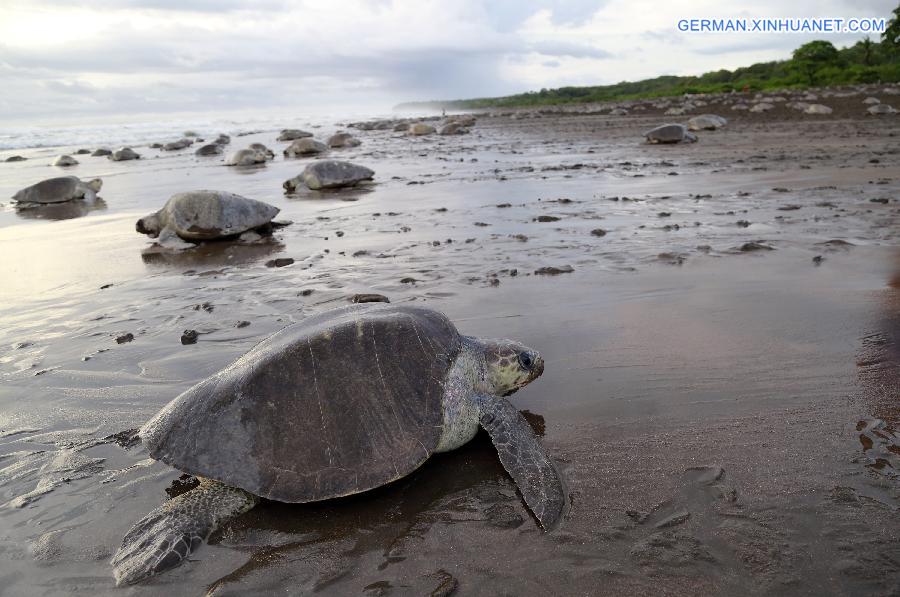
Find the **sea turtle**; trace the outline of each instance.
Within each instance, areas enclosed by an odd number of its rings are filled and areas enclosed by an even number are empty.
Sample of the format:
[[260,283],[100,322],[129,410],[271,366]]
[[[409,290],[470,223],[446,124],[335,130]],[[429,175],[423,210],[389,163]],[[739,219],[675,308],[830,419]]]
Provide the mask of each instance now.
[[183,138],[176,141],[167,143],[163,145],[162,149],[165,151],[175,151],[187,148],[194,143],[193,139],[187,138]]
[[79,162],[74,158],[68,155],[60,155],[53,161],[51,165],[61,167],[65,167],[77,165]]
[[292,141],[303,138],[313,137],[313,134],[307,131],[296,129],[283,129],[278,136],[277,141]]
[[284,156],[289,157],[295,157],[319,154],[327,151],[328,147],[323,143],[310,137],[294,140],[283,152]]
[[140,155],[135,152],[135,151],[128,147],[123,147],[116,150],[106,157],[113,161],[125,161],[129,160],[140,159]]
[[345,132],[339,132],[329,137],[326,143],[329,148],[348,148],[360,146],[361,141],[350,134]]
[[225,160],[225,165],[230,166],[252,166],[258,164],[265,164],[268,159],[266,154],[258,149],[251,148],[247,148],[236,151]]
[[249,145],[249,149],[254,150],[258,152],[264,156],[268,160],[272,160],[275,156],[274,152],[265,145],[261,143],[252,143]]
[[645,134],[647,141],[652,144],[667,144],[683,142],[695,142],[698,138],[692,133],[688,132],[687,127],[681,124],[667,124],[656,127]]
[[200,156],[210,156],[221,155],[224,151],[222,145],[214,143],[208,144],[202,146],[195,151],[195,155]]
[[421,136],[433,134],[436,132],[435,128],[432,126],[421,122],[417,122],[408,125],[406,129],[407,134],[411,136]]
[[183,240],[196,242],[231,237],[269,225],[271,221],[279,212],[278,208],[263,202],[243,197],[232,193],[220,191],[200,190],[174,194],[166,203],[162,209],[137,221],[136,231],[157,239],[160,244],[167,242],[177,244],[176,236]]
[[438,134],[443,136],[454,135],[461,135],[469,133],[468,128],[464,127],[461,123],[457,122],[449,122],[440,128]]
[[311,190],[332,189],[355,186],[361,182],[371,180],[374,176],[374,171],[366,167],[344,161],[328,160],[319,160],[308,165],[300,175],[284,182],[283,187],[288,192],[294,192],[302,182]]
[[278,331],[226,368],[178,396],[137,432],[151,457],[200,478],[200,485],[155,509],[131,527],[112,561],[117,585],[133,583],[178,565],[218,527],[258,504],[261,498],[292,503],[307,503],[356,494],[382,486],[410,474],[435,453],[456,449],[473,438],[481,426],[488,431],[502,463],[520,490],[526,504],[546,531],[561,517],[565,501],[559,473],[524,417],[505,397],[540,376],[545,365],[537,352],[511,340],[484,340],[460,335],[448,317],[427,308],[367,302],[322,313]]
[[713,114],[703,114],[690,118],[688,121],[688,129],[692,131],[707,130],[715,130],[724,126],[727,124],[727,120],[723,117]]
[[896,110],[888,104],[875,104],[868,108],[868,113],[873,115],[892,114],[896,113]]
[[74,176],[64,176],[47,179],[18,191],[12,198],[19,204],[46,204],[59,203],[79,199],[92,200],[96,198],[96,193],[102,188],[102,180],[98,178],[85,182]]
[[806,107],[804,111],[805,114],[821,115],[825,115],[830,114],[833,112],[832,108],[822,104],[811,104]]

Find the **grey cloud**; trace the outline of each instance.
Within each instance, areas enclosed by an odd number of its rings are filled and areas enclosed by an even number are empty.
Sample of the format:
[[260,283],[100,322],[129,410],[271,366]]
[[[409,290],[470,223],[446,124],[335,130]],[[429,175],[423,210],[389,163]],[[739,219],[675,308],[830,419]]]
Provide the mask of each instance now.
[[556,24],[580,25],[587,21],[594,13],[602,8],[609,0],[493,0],[485,3],[485,8],[490,23],[500,32],[508,32],[514,30],[526,19],[530,17],[536,12],[542,9],[552,11],[552,21]]
[[586,58],[605,59],[613,57],[613,54],[604,50],[583,44],[578,44],[567,42],[543,42],[536,44],[529,45],[529,49],[544,55],[553,56],[566,56],[578,58]]
[[[48,47],[21,48],[0,44],[0,117],[31,115],[119,112],[160,112],[289,106],[316,101],[327,103],[352,97],[364,100],[376,97],[400,101],[498,95],[522,91],[523,81],[510,80],[502,64],[528,64],[537,52],[544,67],[557,69],[553,79],[565,85],[565,58],[604,60],[615,72],[619,60],[633,58],[645,48],[641,60],[663,72],[672,67],[665,55],[652,55],[648,47],[687,46],[691,38],[673,28],[639,33],[628,46],[599,48],[587,43],[567,40],[534,42],[517,35],[516,29],[539,9],[551,9],[554,24],[582,25],[608,1],[553,0],[495,0],[466,4],[472,14],[467,22],[477,33],[432,44],[414,35],[402,40],[403,28],[389,50],[366,46],[366,40],[344,40],[339,17],[333,29],[311,28],[301,35],[279,25],[281,15],[303,11],[299,0],[82,0],[77,8],[113,12],[122,24],[89,40],[63,49]],[[746,64],[773,47],[785,56],[804,40],[802,36],[774,35],[764,38],[707,38],[693,56],[747,53]],[[185,13],[229,13],[228,22],[249,19],[266,22],[266,31],[216,32],[189,23],[206,23],[205,15],[187,17]],[[156,18],[165,11],[178,11],[163,26],[149,31],[128,25],[135,10],[154,11]],[[71,8],[73,3],[60,0],[30,0],[25,6]],[[879,9],[868,10],[869,15],[885,13],[882,0],[863,0]],[[377,0],[387,10],[391,1]],[[854,8],[848,12],[859,13],[865,8]],[[451,23],[466,33],[469,28]],[[93,86],[86,81],[104,81]]]
[[[109,11],[138,9],[168,11],[212,13],[243,11],[275,11],[285,9],[290,3],[284,0],[134,0],[80,0],[77,4],[78,8]],[[49,8],[73,8],[73,3],[68,0],[32,0],[31,5],[40,5]]]

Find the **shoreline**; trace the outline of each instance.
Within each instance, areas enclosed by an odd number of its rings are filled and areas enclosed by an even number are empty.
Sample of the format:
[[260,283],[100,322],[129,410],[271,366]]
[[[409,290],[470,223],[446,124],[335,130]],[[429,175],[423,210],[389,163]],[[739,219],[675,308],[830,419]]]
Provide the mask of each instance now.
[[[186,564],[134,593],[260,594],[288,590],[334,594],[428,593],[452,576],[460,593],[589,594],[597,590],[715,595],[890,594],[900,582],[900,571],[884,563],[900,559],[897,396],[883,390],[896,376],[900,226],[899,180],[891,161],[900,151],[900,120],[860,116],[862,96],[842,99],[830,117],[806,117],[786,109],[752,115],[724,113],[730,123],[690,145],[645,145],[640,135],[662,119],[662,109],[623,117],[596,114],[481,115],[468,136],[411,138],[388,131],[353,130],[363,145],[327,155],[374,168],[376,184],[340,192],[284,194],[280,183],[304,168],[309,159],[284,159],[271,131],[232,140],[232,151],[259,140],[280,156],[262,168],[235,170],[187,151],[150,153],[131,163],[87,157],[68,174],[102,178],[105,207],[60,219],[30,218],[6,203],[0,211],[0,322],[0,503],[0,554],[17,571],[8,590],[24,593],[116,595],[107,561],[134,519],[164,501],[180,474],[148,459],[140,446],[121,448],[109,436],[140,425],[170,399],[282,327],[368,291],[445,311],[465,335],[512,337],[543,352],[545,375],[512,398],[541,428],[571,495],[566,520],[552,533],[540,533],[483,436],[457,451],[435,457],[407,479],[353,498],[301,506],[267,503],[231,523]],[[172,193],[194,188],[220,188],[274,204],[292,224],[257,246],[212,243],[181,253],[148,255],[149,240],[134,231],[134,220],[159,208]],[[60,170],[32,160],[1,166],[3,196]],[[178,339],[185,328],[198,331],[198,343],[184,347]],[[552,277],[535,273],[542,267],[574,269]],[[295,259],[285,267],[267,267],[276,256]],[[315,131],[318,138],[340,128],[335,123]]]

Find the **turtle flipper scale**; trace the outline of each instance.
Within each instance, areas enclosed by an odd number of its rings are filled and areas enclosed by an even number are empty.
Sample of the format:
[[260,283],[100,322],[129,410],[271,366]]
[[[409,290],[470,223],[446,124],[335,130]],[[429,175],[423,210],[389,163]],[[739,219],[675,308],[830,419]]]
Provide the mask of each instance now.
[[171,500],[154,510],[137,522],[126,535],[112,560],[113,571],[117,586],[133,584],[179,565],[208,538],[210,534],[227,521],[253,508],[260,499],[243,490],[227,486],[221,483],[204,479],[198,487]]
[[488,432],[504,467],[514,480],[526,503],[545,531],[549,529],[560,519],[565,503],[564,491],[560,477],[551,459],[525,419],[509,401],[499,397],[487,395],[476,395],[475,400],[480,410],[480,423]]

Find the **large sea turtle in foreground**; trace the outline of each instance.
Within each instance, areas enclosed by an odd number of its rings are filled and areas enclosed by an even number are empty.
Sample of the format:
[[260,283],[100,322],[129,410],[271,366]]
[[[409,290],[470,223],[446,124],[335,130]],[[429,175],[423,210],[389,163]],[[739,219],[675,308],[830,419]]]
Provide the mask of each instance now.
[[368,302],[316,315],[273,334],[226,368],[178,396],[140,429],[139,436],[151,457],[202,479],[198,486],[155,509],[131,527],[112,561],[117,585],[131,584],[178,565],[221,525],[256,506],[261,498],[292,503],[307,503],[356,494],[377,488],[410,474],[435,453],[453,450],[470,441],[481,427],[487,429],[501,460],[543,529],[549,529],[560,517],[565,501],[560,478],[552,462],[524,417],[505,397],[540,376],[545,365],[537,352],[512,340],[488,340],[462,336],[443,314],[424,308]]
[[160,210],[137,221],[136,231],[157,239],[160,244],[171,241],[183,240],[197,242],[231,237],[269,225],[271,221],[279,212],[279,208],[263,202],[222,191],[200,190],[174,194]]
[[18,204],[43,204],[60,203],[73,200],[82,199],[90,201],[96,198],[96,194],[102,188],[102,180],[98,178],[85,182],[74,176],[64,176],[47,179],[20,190],[12,197]]

